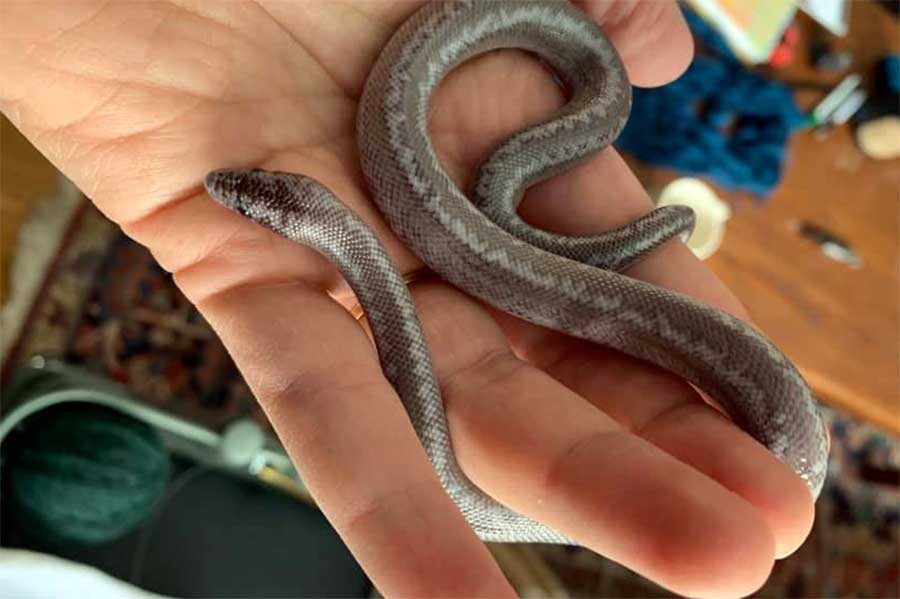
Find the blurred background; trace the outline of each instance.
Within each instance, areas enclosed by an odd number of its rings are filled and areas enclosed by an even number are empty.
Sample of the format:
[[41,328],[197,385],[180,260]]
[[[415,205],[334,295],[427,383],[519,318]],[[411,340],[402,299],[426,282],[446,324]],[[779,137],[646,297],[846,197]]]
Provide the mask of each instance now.
[[[372,596],[377,594],[308,495],[220,341],[146,250],[123,236],[3,118],[0,170],[0,321],[2,329],[0,596],[62,596],[85,584],[101,597],[140,593],[115,579],[155,593],[176,596]],[[759,597],[900,597],[898,541],[900,526],[900,161],[900,32],[897,2],[825,0],[691,0],[682,5],[696,39],[697,57],[682,78],[657,90],[636,90],[632,118],[617,144],[658,204],[687,203],[698,212],[698,225],[688,244],[735,292],[759,326],[799,366],[821,400],[833,442],[830,470],[811,537],[795,555],[779,563]],[[584,549],[500,544],[490,549],[521,595],[536,597],[669,597],[663,589]],[[18,585],[25,571],[34,585],[30,591]]]

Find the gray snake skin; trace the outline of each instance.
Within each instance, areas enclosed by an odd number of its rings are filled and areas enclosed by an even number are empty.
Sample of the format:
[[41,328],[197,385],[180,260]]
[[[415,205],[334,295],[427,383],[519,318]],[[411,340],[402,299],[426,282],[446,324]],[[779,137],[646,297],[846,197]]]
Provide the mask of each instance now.
[[[590,237],[572,238],[535,230],[515,215],[525,187],[562,171],[613,142],[626,121],[630,106],[630,86],[618,55],[597,26],[569,2],[469,2],[427,2],[392,37],[372,69],[360,101],[357,128],[362,167],[372,196],[393,230],[431,270],[469,294],[522,319],[613,348],[673,372],[698,387],[724,407],[734,421],[798,473],[817,497],[824,481],[827,459],[827,439],[812,393],[795,367],[774,345],[742,321],[685,296],[614,272],[693,225],[693,214],[685,208],[659,209],[624,228]],[[212,198],[286,237],[316,249],[332,259],[354,291],[370,323],[384,374],[397,392],[445,488],[480,537],[488,541],[570,543],[571,539],[502,505],[473,485],[460,470],[453,454],[440,391],[408,289],[382,245],[367,225],[319,183],[298,174],[229,169],[211,172],[204,183]],[[555,72],[567,89],[570,101],[553,119],[513,135],[482,165],[471,193],[466,196],[442,169],[427,132],[428,99],[448,71],[475,55],[507,46],[537,53]]]

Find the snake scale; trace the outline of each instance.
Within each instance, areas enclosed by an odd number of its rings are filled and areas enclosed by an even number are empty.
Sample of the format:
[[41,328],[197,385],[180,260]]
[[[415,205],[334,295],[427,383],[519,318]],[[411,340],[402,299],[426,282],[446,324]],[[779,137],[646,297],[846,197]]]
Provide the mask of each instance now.
[[[668,239],[693,227],[693,212],[684,208],[659,209],[620,229],[588,237],[565,237],[534,229],[515,214],[526,187],[558,173],[609,145],[624,126],[630,109],[630,86],[620,58],[598,26],[566,1],[477,1],[469,2],[426,2],[394,33],[369,74],[358,109],[358,144],[368,189],[392,229],[432,271],[472,296],[519,318],[613,348],[679,375],[719,402],[734,421],[798,473],[817,497],[826,474],[827,440],[813,395],[796,368],[773,344],[742,321],[685,296],[615,273]],[[384,374],[397,392],[444,487],[479,536],[488,541],[570,543],[567,537],[500,504],[468,481],[454,458],[440,391],[409,291],[389,256],[371,229],[324,186],[306,176],[253,169],[227,169],[211,172],[204,183],[212,198],[282,235],[322,252],[338,267],[367,315]],[[469,194],[458,188],[441,166],[426,128],[429,99],[444,75],[467,59],[497,48],[519,48],[538,55],[557,75],[568,91],[568,103],[549,120],[511,135],[482,165]]]

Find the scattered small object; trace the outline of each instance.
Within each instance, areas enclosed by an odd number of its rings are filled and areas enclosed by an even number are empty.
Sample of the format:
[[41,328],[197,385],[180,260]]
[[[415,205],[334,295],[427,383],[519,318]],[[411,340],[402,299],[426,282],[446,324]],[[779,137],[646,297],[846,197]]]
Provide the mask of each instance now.
[[220,454],[224,462],[233,467],[248,467],[259,454],[264,450],[266,441],[265,434],[259,425],[250,418],[242,418],[229,424],[220,439],[219,448]]
[[687,239],[686,244],[699,259],[704,260],[713,255],[720,247],[724,236],[727,221],[730,217],[731,211],[728,205],[718,197],[714,190],[704,182],[695,178],[680,178],[669,183],[662,191],[657,202],[657,206],[674,205],[682,205],[690,207],[695,211],[696,223],[693,231]]
[[844,36],[848,33],[850,13],[850,7],[852,3],[848,0],[798,0],[799,8],[836,36]]
[[875,159],[891,159],[900,157],[900,118],[893,115],[887,115],[866,122],[859,125],[856,131],[856,140],[861,150],[868,156]]
[[840,107],[860,86],[862,82],[862,77],[856,73],[852,73],[847,76],[820,101],[812,111],[809,116],[809,125],[812,127],[819,127],[829,122],[834,114]]
[[795,25],[791,25],[785,30],[780,42],[773,50],[768,61],[769,65],[779,68],[790,66],[794,61],[799,40],[799,31]]
[[852,53],[846,50],[836,50],[826,41],[819,41],[812,44],[810,51],[810,61],[816,70],[826,72],[837,72],[842,71],[849,67],[852,63],[853,57]]
[[883,58],[876,67],[871,96],[853,118],[856,129],[855,135],[860,150],[870,157],[876,159],[891,159],[900,156],[900,56],[892,54]]
[[819,245],[823,254],[835,261],[840,262],[854,268],[859,268],[862,264],[862,259],[852,248],[849,243],[821,226],[805,221],[796,225],[795,228],[800,235],[813,241]]
[[835,110],[830,117],[831,123],[835,126],[839,126],[844,124],[849,121],[852,116],[861,108],[868,96],[867,92],[862,89],[857,89],[846,98]]
[[868,93],[863,89],[856,89],[839,104],[829,117],[828,121],[815,128],[816,135],[820,137],[824,136],[832,129],[846,124],[862,107],[865,103],[868,97]]

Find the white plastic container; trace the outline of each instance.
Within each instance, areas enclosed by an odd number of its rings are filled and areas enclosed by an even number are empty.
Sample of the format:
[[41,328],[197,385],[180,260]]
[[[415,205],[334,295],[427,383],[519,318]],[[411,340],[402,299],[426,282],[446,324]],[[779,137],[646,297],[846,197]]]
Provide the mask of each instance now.
[[694,178],[680,178],[669,183],[660,194],[657,202],[657,206],[672,205],[683,205],[691,207],[696,215],[696,225],[686,243],[698,258],[705,260],[714,254],[720,247],[725,233],[726,224],[731,214],[729,206],[719,198],[711,187],[701,180]]

